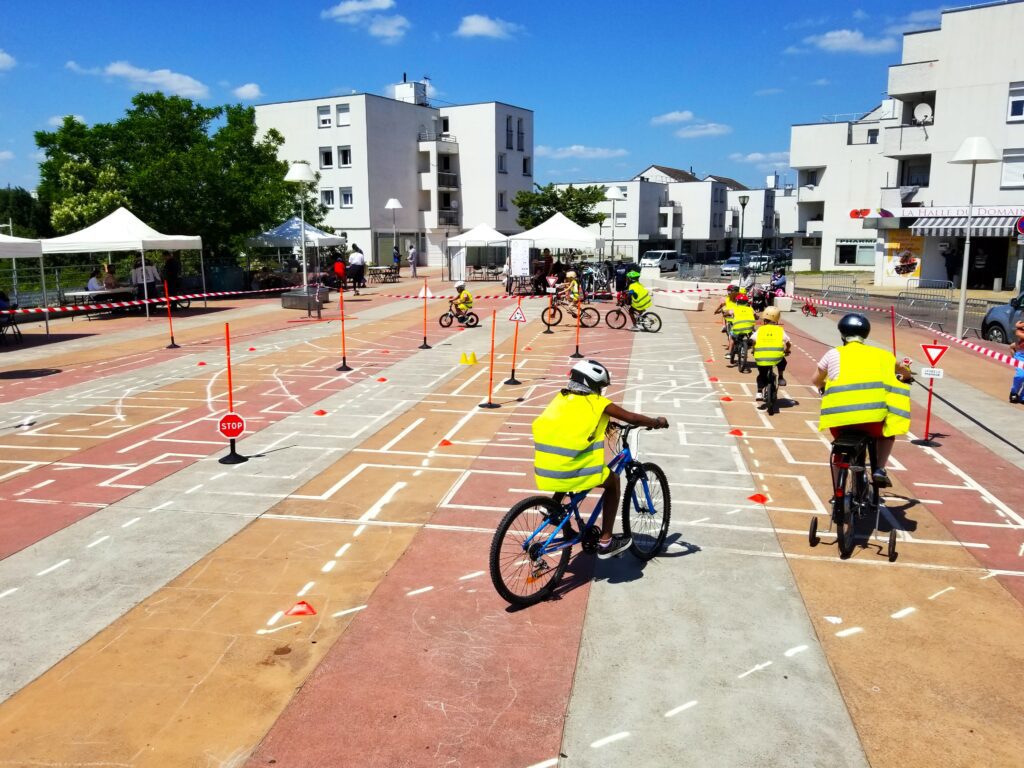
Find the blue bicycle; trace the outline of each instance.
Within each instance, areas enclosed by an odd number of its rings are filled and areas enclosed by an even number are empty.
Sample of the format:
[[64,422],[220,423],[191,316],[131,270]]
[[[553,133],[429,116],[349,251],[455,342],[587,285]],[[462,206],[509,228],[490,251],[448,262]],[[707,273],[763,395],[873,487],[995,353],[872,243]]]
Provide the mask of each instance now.
[[[598,499],[585,525],[579,507],[589,492],[558,493],[553,496],[531,496],[517,503],[507,512],[497,528],[491,545],[489,562],[491,579],[499,595],[512,605],[527,606],[542,601],[551,595],[564,575],[573,547],[579,544],[585,553],[597,552],[601,529],[595,523],[602,512],[602,500]],[[671,499],[666,474],[657,464],[635,460],[627,440],[635,426],[611,423],[608,428],[619,430],[621,449],[608,465],[612,472],[626,475],[622,504],[623,531],[633,539],[629,550],[641,560],[649,560],[661,550],[669,527]]]

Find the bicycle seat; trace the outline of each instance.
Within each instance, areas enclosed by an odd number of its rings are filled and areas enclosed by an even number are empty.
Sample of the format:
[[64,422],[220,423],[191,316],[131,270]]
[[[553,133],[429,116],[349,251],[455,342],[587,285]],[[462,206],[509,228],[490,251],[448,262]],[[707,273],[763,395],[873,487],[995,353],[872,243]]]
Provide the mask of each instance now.
[[834,439],[832,444],[834,448],[849,449],[854,449],[860,447],[863,443],[875,440],[872,436],[865,432],[858,430],[844,430]]

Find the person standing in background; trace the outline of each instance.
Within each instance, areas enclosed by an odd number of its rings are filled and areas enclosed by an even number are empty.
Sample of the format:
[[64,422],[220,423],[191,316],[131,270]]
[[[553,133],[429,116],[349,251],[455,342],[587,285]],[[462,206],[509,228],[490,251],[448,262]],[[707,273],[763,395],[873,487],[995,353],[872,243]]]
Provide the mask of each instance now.
[[137,298],[153,298],[156,294],[156,286],[160,279],[160,276],[155,266],[150,263],[146,263],[143,267],[143,262],[141,258],[135,261],[135,266],[131,272],[131,282],[135,289]]
[[115,274],[113,265],[109,263],[105,265],[102,281],[105,289],[114,289],[118,287],[118,282]]
[[164,277],[167,283],[169,294],[172,296],[177,295],[180,291],[181,261],[176,252],[165,252]]
[[359,295],[359,288],[363,283],[363,275],[365,267],[365,257],[358,245],[353,244],[352,248],[352,252],[349,257],[349,270],[351,273],[351,277],[354,291],[354,295]]
[[399,249],[397,243],[393,246],[392,255],[392,263],[396,273],[396,276],[400,276],[400,267],[401,257]]
[[408,255],[408,259],[411,271],[410,273],[412,278],[417,278],[417,269],[418,253],[415,244],[409,246]]

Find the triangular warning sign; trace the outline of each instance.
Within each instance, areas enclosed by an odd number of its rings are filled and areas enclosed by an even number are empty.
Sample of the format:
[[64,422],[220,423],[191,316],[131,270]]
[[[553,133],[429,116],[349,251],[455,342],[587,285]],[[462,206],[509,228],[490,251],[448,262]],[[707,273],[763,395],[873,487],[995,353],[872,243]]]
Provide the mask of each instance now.
[[949,345],[926,344],[922,344],[921,347],[931,366],[933,367],[937,366],[938,362],[944,354],[949,349]]
[[416,298],[433,298],[434,296],[427,285],[424,285],[420,290]]
[[508,319],[513,322],[527,322],[527,319],[521,307],[522,306],[517,306],[513,312]]

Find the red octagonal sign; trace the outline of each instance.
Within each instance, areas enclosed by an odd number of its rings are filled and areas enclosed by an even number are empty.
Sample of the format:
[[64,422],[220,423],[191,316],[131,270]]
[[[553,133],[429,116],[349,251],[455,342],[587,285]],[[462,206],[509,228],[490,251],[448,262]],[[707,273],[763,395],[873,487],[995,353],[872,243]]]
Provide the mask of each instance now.
[[243,417],[234,413],[228,413],[219,419],[218,428],[219,433],[226,439],[234,439],[240,437],[245,430],[245,421]]

